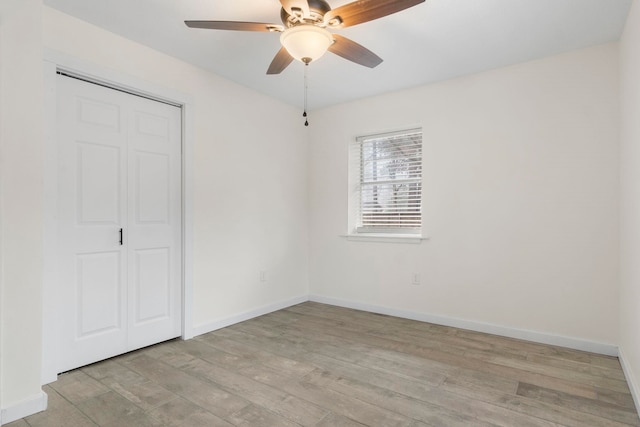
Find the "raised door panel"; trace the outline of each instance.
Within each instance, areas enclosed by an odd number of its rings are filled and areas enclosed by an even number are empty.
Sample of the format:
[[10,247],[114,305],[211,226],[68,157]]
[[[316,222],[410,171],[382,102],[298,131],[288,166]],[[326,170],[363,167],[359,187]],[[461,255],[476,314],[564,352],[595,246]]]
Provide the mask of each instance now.
[[84,226],[95,225],[108,225],[120,227],[121,221],[121,205],[122,201],[121,186],[121,165],[122,159],[120,147],[107,146],[82,142],[77,142],[77,149],[77,213],[78,225]]
[[134,272],[135,282],[134,303],[136,308],[134,321],[135,325],[161,320],[165,320],[171,317],[171,300],[170,247],[146,249],[136,251],[135,256]]
[[135,219],[136,225],[169,225],[170,220],[171,184],[170,156],[166,154],[162,154],[142,152],[135,152],[135,174],[136,178],[135,193],[136,198],[135,215]]
[[161,112],[160,114],[156,114],[153,112],[149,112],[138,110],[135,113],[135,133],[138,138],[147,137],[153,142],[167,145],[171,143],[171,127],[173,124],[170,117]]
[[122,313],[124,308],[122,304],[122,271],[119,252],[106,251],[98,253],[78,254],[76,262],[77,268],[76,287],[77,339],[86,339],[97,335],[119,330],[122,326]]
[[119,132],[121,128],[121,117],[120,106],[115,103],[106,101],[102,98],[96,97],[91,98],[83,96],[76,97],[78,108],[78,117],[77,124],[103,128]]

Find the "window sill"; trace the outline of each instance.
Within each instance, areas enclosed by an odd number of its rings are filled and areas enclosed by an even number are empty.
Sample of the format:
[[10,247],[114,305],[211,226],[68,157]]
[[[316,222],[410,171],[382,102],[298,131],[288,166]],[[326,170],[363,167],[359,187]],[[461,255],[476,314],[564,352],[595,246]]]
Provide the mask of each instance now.
[[349,241],[364,242],[395,243],[420,244],[423,240],[427,240],[430,238],[419,235],[393,234],[371,233],[362,233],[358,234],[340,235]]

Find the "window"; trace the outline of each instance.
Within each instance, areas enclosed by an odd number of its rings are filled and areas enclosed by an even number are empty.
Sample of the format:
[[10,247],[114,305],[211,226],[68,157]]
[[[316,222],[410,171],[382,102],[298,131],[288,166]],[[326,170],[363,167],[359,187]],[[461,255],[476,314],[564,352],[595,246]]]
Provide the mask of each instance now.
[[350,166],[352,187],[352,214],[351,228],[354,233],[362,233],[420,234],[422,226],[421,201],[422,195],[422,129],[412,129],[406,131],[359,137],[352,145]]

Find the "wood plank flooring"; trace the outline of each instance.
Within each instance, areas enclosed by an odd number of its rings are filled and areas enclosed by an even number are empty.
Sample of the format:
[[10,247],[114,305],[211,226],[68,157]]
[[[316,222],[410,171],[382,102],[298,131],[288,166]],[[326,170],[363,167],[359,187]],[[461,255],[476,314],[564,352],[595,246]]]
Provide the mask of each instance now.
[[44,390],[49,394],[49,410],[9,424],[13,427],[156,426],[184,427],[215,426],[307,426],[311,427],[358,426],[620,426],[640,426],[640,421],[619,363],[615,358],[315,303],[307,302],[186,341],[173,340],[63,374]]

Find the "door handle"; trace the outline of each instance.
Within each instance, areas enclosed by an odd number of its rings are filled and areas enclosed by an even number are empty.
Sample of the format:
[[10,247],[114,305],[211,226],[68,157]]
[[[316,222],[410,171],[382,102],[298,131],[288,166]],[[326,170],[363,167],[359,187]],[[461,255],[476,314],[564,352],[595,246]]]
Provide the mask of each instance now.
[[119,233],[120,237],[119,242],[120,245],[123,245],[123,228],[120,228]]

